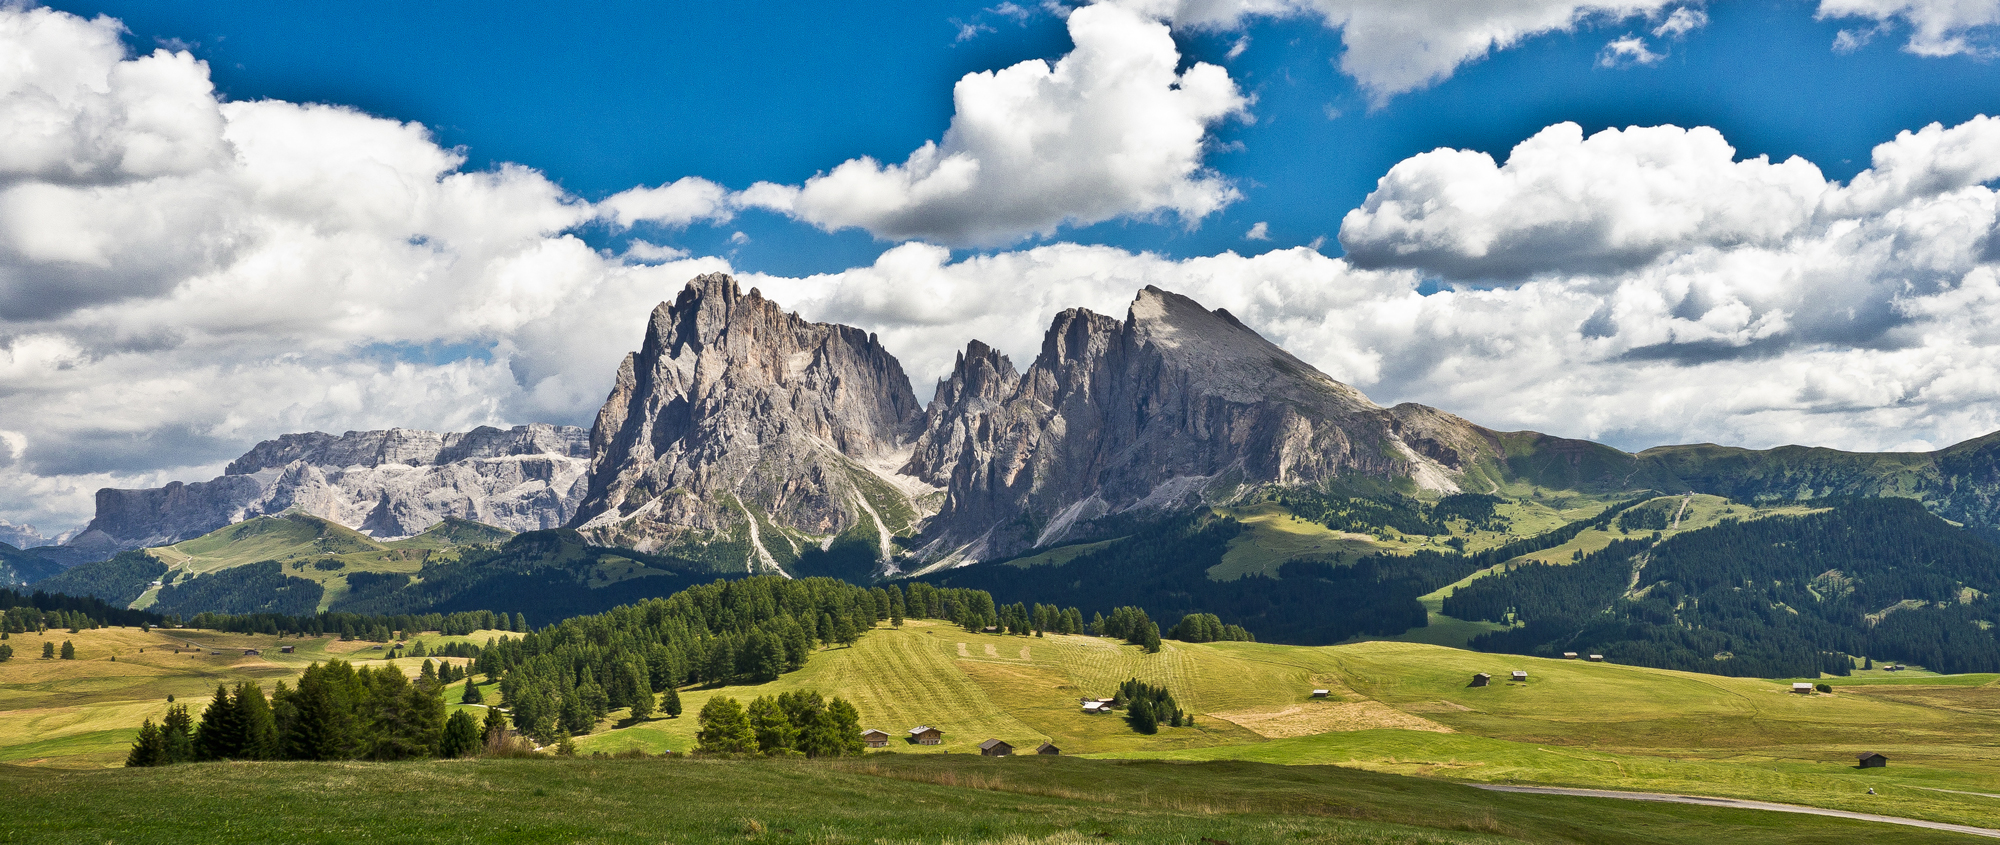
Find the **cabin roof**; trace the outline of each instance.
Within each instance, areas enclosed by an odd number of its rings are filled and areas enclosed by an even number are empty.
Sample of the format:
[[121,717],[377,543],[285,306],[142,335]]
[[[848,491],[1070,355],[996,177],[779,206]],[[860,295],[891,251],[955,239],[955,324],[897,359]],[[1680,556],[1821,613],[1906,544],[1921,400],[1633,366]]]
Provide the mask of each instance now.
[[1003,746],[1011,748],[1012,746],[997,738],[993,738],[982,742],[978,746],[983,750],[990,750],[996,747]]
[[939,730],[931,726],[919,726],[909,730],[908,733],[912,735],[916,735]]

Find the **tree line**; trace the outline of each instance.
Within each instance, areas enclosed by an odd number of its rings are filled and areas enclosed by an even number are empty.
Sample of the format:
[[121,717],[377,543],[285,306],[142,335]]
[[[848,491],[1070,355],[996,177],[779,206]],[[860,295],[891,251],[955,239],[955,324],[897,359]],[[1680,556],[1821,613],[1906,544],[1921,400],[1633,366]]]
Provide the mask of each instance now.
[[[160,724],[144,720],[126,763],[135,767],[218,760],[399,760],[468,756],[486,744],[480,725],[462,710],[447,715],[442,693],[444,685],[432,670],[412,682],[394,665],[355,668],[352,664],[337,660],[310,666],[292,688],[281,681],[268,699],[259,685],[246,681],[232,689],[221,684],[198,720],[191,719],[185,705],[172,705]],[[490,717],[494,731],[505,727],[496,710]]]

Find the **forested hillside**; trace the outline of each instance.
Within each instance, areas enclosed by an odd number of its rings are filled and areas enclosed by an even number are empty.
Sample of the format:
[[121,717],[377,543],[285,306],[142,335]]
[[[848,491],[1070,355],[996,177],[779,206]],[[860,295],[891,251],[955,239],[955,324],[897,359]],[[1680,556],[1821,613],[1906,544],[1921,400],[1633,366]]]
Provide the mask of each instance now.
[[1851,656],[1916,663],[1943,672],[2000,671],[2000,647],[1993,630],[2000,617],[2000,550],[1905,499],[1829,499],[1827,510],[1799,516],[1734,521],[1664,539],[1622,540],[1568,565],[1526,565],[1463,585],[1443,602],[1444,613],[1460,618],[1522,624],[1473,641],[1481,649],[1551,655],[1566,651],[1603,653],[1617,662],[1743,676],[1780,677],[1851,671]]

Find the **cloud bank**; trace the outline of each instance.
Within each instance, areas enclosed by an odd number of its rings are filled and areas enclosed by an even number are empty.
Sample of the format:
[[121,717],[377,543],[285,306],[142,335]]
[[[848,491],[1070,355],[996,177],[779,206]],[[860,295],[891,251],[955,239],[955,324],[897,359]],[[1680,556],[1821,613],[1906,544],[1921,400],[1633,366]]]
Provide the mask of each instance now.
[[[1346,259],[1301,249],[1178,259],[1061,243],[955,259],[945,246],[905,242],[867,266],[805,279],[745,274],[745,281],[810,317],[877,330],[926,393],[968,339],[984,339],[1026,363],[1055,312],[1078,305],[1121,316],[1135,289],[1153,283],[1221,308],[1381,402],[1421,400],[1491,426],[1602,438],[1629,447],[1698,440],[1765,446],[1796,442],[1864,449],[1937,446],[2000,428],[2000,197],[2000,119],[1906,131],[1875,148],[1870,168],[1841,185],[1804,160],[1742,159],[1715,129],[1644,126],[1589,135],[1560,123],[1525,139],[1506,159],[1442,149],[1398,162],[1340,229]],[[813,184],[733,194],[695,175],[589,204],[518,165],[471,172],[421,126],[331,106],[219,100],[202,63],[181,52],[126,55],[114,20],[0,8],[0,55],[20,58],[0,74],[0,520],[62,530],[88,518],[94,489],[206,478],[255,441],[289,431],[589,421],[651,309],[698,272],[733,270],[726,261],[635,241],[624,255],[596,252],[571,233],[580,226],[722,222],[746,205],[787,201],[802,215]],[[1205,127],[1243,109],[1242,96],[1219,70],[1182,69],[1163,28],[1127,11],[1091,6],[1070,16],[1078,49],[1063,61],[976,75],[927,177],[904,165],[867,165],[853,184],[887,184],[888,206],[861,203],[872,188],[827,189],[828,208],[894,222],[898,208],[929,208],[962,236],[1035,230],[1091,215],[1071,191],[1108,191],[1119,214],[1201,211],[1177,190],[1229,190],[1197,165]],[[960,153],[979,161],[974,177],[1033,153],[1063,174],[1028,191],[972,178],[965,194],[925,187]],[[1120,136],[1098,108],[1108,92],[1164,97],[1147,108],[1179,109],[1164,140]],[[1141,162],[1123,182],[1112,165],[1069,166],[1132,145],[1172,149]]]

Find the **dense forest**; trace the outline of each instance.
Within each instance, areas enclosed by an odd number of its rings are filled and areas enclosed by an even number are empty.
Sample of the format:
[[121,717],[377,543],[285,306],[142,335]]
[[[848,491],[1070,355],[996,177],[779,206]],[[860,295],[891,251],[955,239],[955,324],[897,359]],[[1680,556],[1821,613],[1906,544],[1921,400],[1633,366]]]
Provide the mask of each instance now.
[[1992,632],[2000,617],[2000,550],[1905,499],[1826,499],[1827,510],[1804,515],[1736,521],[1658,541],[1657,536],[1617,542],[1568,566],[1530,565],[1470,583],[1445,600],[1444,613],[1460,618],[1523,623],[1522,627],[1477,638],[1475,648],[1546,655],[1589,650],[1625,663],[1741,676],[1786,677],[1849,673],[1851,656],[1914,663],[1942,672],[2000,671],[2000,646]]
[[[1295,558],[1280,567],[1277,579],[1257,574],[1229,581],[1213,581],[1207,576],[1243,528],[1234,520],[1206,510],[1159,521],[1105,547],[1062,563],[1022,567],[1001,563],[952,570],[922,579],[936,584],[985,590],[1004,602],[1062,595],[1074,597],[1086,613],[1107,613],[1119,606],[1136,606],[1155,618],[1170,619],[1209,613],[1261,641],[1313,645],[1339,642],[1358,635],[1392,636],[1427,624],[1427,613],[1418,598],[1472,573],[1511,558],[1560,545],[1590,527],[1605,527],[1621,512],[1646,501],[1650,494],[1610,505],[1594,517],[1471,555],[1427,550],[1410,555],[1372,555],[1351,563],[1311,557]],[[1472,497],[1445,509],[1455,519],[1478,518],[1491,503]]]

